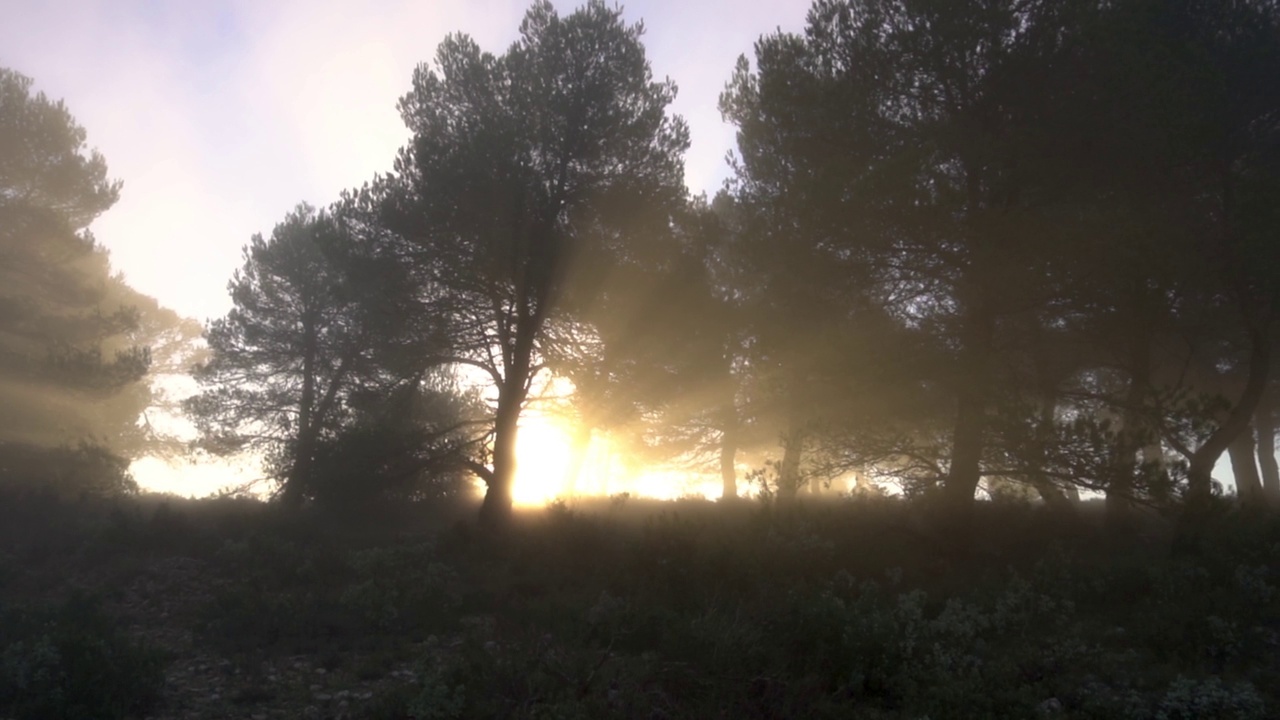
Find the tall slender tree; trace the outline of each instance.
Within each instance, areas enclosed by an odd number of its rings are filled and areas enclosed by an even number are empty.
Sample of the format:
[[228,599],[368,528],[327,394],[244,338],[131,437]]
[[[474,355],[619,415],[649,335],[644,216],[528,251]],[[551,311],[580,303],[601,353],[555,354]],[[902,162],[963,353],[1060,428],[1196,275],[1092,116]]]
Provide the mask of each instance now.
[[563,18],[545,0],[532,6],[521,23],[519,39],[500,57],[484,52],[468,36],[450,35],[438,49],[434,66],[424,64],[415,71],[412,91],[400,101],[401,114],[414,137],[397,158],[388,224],[421,247],[418,262],[444,314],[452,318],[454,349],[447,361],[478,370],[493,388],[492,459],[474,468],[488,486],[481,517],[490,524],[501,524],[511,510],[519,418],[535,378],[543,366],[549,325],[563,321],[592,297],[605,281],[602,258],[646,252],[651,241],[669,232],[669,221],[684,199],[682,155],[689,142],[684,122],[665,113],[677,90],[671,81],[654,82],[641,40],[643,25],[623,23],[620,11],[595,0]]

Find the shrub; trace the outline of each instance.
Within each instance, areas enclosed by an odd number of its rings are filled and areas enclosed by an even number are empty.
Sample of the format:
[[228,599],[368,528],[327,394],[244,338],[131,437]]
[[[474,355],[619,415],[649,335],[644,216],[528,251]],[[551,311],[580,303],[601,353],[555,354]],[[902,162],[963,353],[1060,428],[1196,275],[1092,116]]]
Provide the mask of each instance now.
[[382,631],[419,629],[430,625],[432,621],[457,608],[461,601],[458,578],[453,569],[435,559],[434,547],[430,542],[396,547],[367,549],[350,553],[348,560],[357,577],[341,592],[340,601],[342,606],[356,612],[367,622]]
[[17,443],[0,443],[0,488],[21,493],[48,493],[65,498],[90,497],[108,497],[137,493],[138,487],[128,470],[129,461],[98,445],[82,442],[78,445],[49,448]]
[[1217,676],[1198,681],[1179,676],[1170,686],[1160,703],[1155,716],[1156,720],[1260,720],[1266,716],[1263,700],[1251,684],[1242,683],[1228,687]]
[[0,676],[0,714],[18,720],[52,720],[60,718],[139,718],[158,704],[164,682],[164,659],[161,653],[120,633],[91,596],[75,595],[57,610],[40,612],[8,606],[0,607]]

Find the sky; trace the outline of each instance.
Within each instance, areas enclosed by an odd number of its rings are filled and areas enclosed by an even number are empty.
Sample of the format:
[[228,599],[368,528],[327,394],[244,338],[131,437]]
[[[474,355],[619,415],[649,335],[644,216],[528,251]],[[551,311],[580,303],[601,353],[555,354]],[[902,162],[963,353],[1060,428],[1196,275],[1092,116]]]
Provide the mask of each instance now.
[[[321,207],[387,169],[408,135],[395,108],[398,99],[408,91],[414,66],[431,60],[440,41],[450,32],[468,33],[486,50],[501,54],[515,38],[528,2],[509,0],[368,0],[361,3],[303,0],[0,0],[0,64],[32,77],[36,89],[65,102],[124,187],[119,203],[91,226],[98,240],[111,251],[112,263],[134,287],[184,315],[203,321],[222,316],[230,307],[225,285],[242,261],[241,249],[255,232],[266,235],[301,200]],[[748,54],[762,33],[801,30],[810,0],[773,0],[754,4],[735,0],[652,0],[622,4],[627,22],[644,21],[646,46],[655,77],[671,77],[681,89],[671,110],[688,120],[693,144],[686,157],[686,181],[692,191],[713,194],[728,174],[724,155],[733,147],[734,130],[722,121],[716,103],[739,55]],[[578,4],[561,0],[554,3],[563,16]]]

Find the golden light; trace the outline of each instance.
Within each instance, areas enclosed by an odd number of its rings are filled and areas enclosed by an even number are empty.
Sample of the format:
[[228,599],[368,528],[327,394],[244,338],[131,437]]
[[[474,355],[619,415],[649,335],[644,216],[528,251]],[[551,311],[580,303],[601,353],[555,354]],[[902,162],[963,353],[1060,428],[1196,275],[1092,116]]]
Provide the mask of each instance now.
[[566,494],[570,489],[571,481],[569,477],[573,453],[570,433],[561,425],[544,415],[528,413],[522,418],[516,444],[517,456],[517,467],[512,489],[513,499],[516,505],[542,505]]
[[541,506],[555,500],[590,496],[605,497],[626,492],[633,496],[668,500],[691,495],[718,497],[720,493],[720,480],[685,469],[657,468],[638,462],[613,442],[606,433],[591,433],[585,447],[575,447],[576,428],[563,400],[573,394],[572,383],[563,378],[550,377],[533,393],[544,405],[527,409],[522,415],[516,444],[517,466],[512,489],[513,503],[522,506]]
[[564,421],[544,415],[531,413],[523,417],[517,444],[518,464],[513,487],[513,501],[520,506],[541,506],[557,499],[592,496],[604,497],[624,492],[636,497],[671,500],[687,496],[718,497],[720,492],[719,479],[691,473],[687,470],[655,469],[635,466],[618,453],[606,437],[594,436],[580,457],[574,458],[573,433]]
[[[249,486],[256,480],[261,480],[267,474],[261,457],[250,452],[228,457],[216,457],[201,455],[185,459],[181,458],[168,459],[152,456],[145,456],[132,461],[128,469],[143,492],[164,493],[187,497],[206,497],[227,490],[238,490]],[[270,483],[263,482],[260,486],[250,488],[249,493],[266,493]]]

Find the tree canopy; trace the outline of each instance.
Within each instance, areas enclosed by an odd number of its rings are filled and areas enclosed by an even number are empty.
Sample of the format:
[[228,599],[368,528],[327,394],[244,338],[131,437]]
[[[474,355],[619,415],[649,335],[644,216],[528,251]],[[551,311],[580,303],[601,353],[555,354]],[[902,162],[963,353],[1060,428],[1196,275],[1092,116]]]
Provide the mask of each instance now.
[[303,495],[347,431],[370,451],[405,388],[429,386],[449,397],[445,440],[405,439],[437,471],[468,472],[486,485],[484,520],[500,525],[511,508],[518,427],[536,387],[551,376],[567,382],[578,460],[594,434],[646,462],[720,474],[725,497],[737,494],[740,467],[782,500],[833,482],[878,478],[932,499],[962,521],[978,495],[1031,494],[1064,513],[1083,492],[1103,493],[1118,527],[1137,505],[1202,509],[1213,503],[1215,465],[1229,455],[1242,502],[1261,507],[1280,494],[1274,451],[1276,303],[1280,15],[1269,2],[817,0],[802,33],[768,33],[727,74],[719,108],[738,133],[730,179],[713,200],[688,196],[680,165],[690,137],[683,121],[668,114],[676,84],[652,77],[638,25],[597,1],[562,17],[548,2],[534,3],[504,54],[487,53],[465,34],[448,36],[398,106],[411,135],[393,169],[324,212],[301,207],[267,241],[255,238],[231,287],[238,308],[210,328],[205,394],[192,404],[209,441],[266,442],[279,459],[279,476]]
[[[128,286],[120,275],[112,272],[107,251],[96,242],[88,226],[117,201],[122,183],[109,178],[104,157],[86,147],[86,133],[64,105],[32,91],[30,78],[0,67],[0,409],[0,441],[14,457],[14,468],[27,466],[23,458],[37,450],[80,444],[105,448],[79,451],[84,457],[136,456],[152,443],[139,417],[152,401],[152,389],[145,380],[151,361],[148,345],[152,337],[181,324],[181,319]],[[108,476],[122,478],[127,461],[109,461]]]
[[684,199],[682,154],[689,141],[684,122],[665,113],[676,92],[674,82],[653,80],[640,38],[644,27],[623,22],[620,11],[594,1],[562,19],[549,2],[536,3],[526,14],[518,39],[501,57],[484,52],[467,36],[452,35],[439,47],[434,66],[424,64],[415,71],[412,91],[401,100],[399,109],[414,138],[398,157],[386,214],[393,228],[420,248],[415,260],[434,296],[436,314],[450,322],[451,362],[478,369],[494,390],[491,456],[475,467],[488,486],[484,515],[497,521],[510,511],[517,428],[531,385],[544,365],[550,329],[592,302],[611,266],[660,251],[670,221]]
[[[203,447],[221,455],[247,450],[263,454],[285,500],[296,504],[304,499],[370,498],[396,488],[408,493],[437,478],[425,476],[428,463],[440,478],[458,470],[444,466],[438,455],[466,445],[464,405],[452,400],[447,382],[431,372],[429,363],[436,339],[421,308],[412,305],[412,291],[401,265],[377,253],[366,234],[359,194],[332,209],[319,211],[302,203],[267,238],[257,235],[244,250],[244,264],[228,286],[235,308],[208,328],[209,359],[196,372],[204,391],[184,401],[201,434]],[[330,477],[336,468],[360,474],[343,482]],[[350,453],[363,454],[363,467],[355,468]],[[426,444],[437,452],[429,459],[420,456]],[[377,428],[384,437],[366,437]]]

